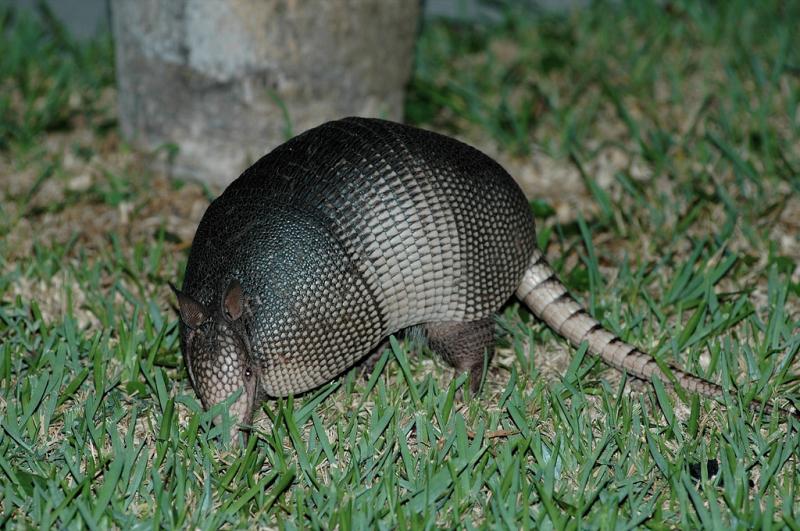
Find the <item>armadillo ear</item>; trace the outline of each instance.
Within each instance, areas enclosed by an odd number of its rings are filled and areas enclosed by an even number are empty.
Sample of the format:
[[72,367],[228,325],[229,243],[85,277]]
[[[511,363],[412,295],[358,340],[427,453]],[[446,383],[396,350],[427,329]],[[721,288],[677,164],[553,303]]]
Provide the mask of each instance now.
[[222,301],[223,303],[223,315],[230,321],[234,321],[240,318],[243,312],[244,302],[244,298],[242,288],[238,280],[232,278],[226,290]]
[[178,290],[174,285],[170,284],[170,286],[177,298],[179,306],[179,312],[181,320],[188,327],[194,329],[201,325],[208,319],[209,313],[205,306],[190,296]]

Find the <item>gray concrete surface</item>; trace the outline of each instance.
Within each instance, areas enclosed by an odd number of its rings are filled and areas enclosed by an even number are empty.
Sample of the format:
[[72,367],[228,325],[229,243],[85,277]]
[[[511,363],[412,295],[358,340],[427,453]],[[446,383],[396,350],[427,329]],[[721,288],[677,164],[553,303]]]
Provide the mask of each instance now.
[[350,115],[383,117],[397,120],[402,117],[404,90],[411,71],[419,5],[405,0],[326,0],[310,10],[305,2],[286,0],[112,0],[112,17],[115,40],[120,124],[125,137],[148,150],[166,144],[175,144],[179,149],[167,166],[176,176],[220,184],[230,182],[249,165],[288,137],[329,120]]

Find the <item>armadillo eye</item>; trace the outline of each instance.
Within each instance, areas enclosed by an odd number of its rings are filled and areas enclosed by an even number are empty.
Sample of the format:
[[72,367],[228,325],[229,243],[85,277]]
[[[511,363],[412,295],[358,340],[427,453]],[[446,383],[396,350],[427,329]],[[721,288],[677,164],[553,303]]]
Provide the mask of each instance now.
[[249,379],[252,375],[252,371],[248,368],[249,369],[245,369],[244,373],[245,377]]

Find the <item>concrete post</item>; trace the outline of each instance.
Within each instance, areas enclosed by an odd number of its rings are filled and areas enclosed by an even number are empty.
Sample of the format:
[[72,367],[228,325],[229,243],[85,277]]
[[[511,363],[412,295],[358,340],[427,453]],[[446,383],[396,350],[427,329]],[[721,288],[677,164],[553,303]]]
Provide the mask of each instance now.
[[148,150],[170,143],[179,147],[170,167],[174,175],[221,185],[231,181],[247,166],[287,138],[330,119],[351,115],[401,118],[405,85],[410,75],[419,9],[417,0],[112,0],[112,23],[115,37],[121,130],[126,137]]

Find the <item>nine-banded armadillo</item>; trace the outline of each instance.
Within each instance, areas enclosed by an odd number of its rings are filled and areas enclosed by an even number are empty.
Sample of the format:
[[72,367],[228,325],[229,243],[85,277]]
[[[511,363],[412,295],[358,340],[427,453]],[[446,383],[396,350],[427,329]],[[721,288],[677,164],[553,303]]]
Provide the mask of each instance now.
[[198,228],[191,249],[182,290],[178,293],[182,350],[193,387],[207,409],[242,389],[230,412],[238,422],[248,425],[261,398],[304,392],[329,381],[366,356],[388,335],[414,325],[421,325],[435,351],[458,371],[469,371],[473,390],[479,386],[485,357],[494,350],[493,316],[515,294],[540,318],[575,346],[588,341],[588,351],[615,367],[644,380],[658,375],[663,381],[706,396],[719,397],[724,393],[717,385],[672,367],[672,375],[663,374],[654,359],[608,332],[571,297],[535,244],[534,222],[526,198],[509,174],[496,161],[462,142],[428,131],[377,119],[349,118],[321,125],[286,142],[251,166],[210,205]]

